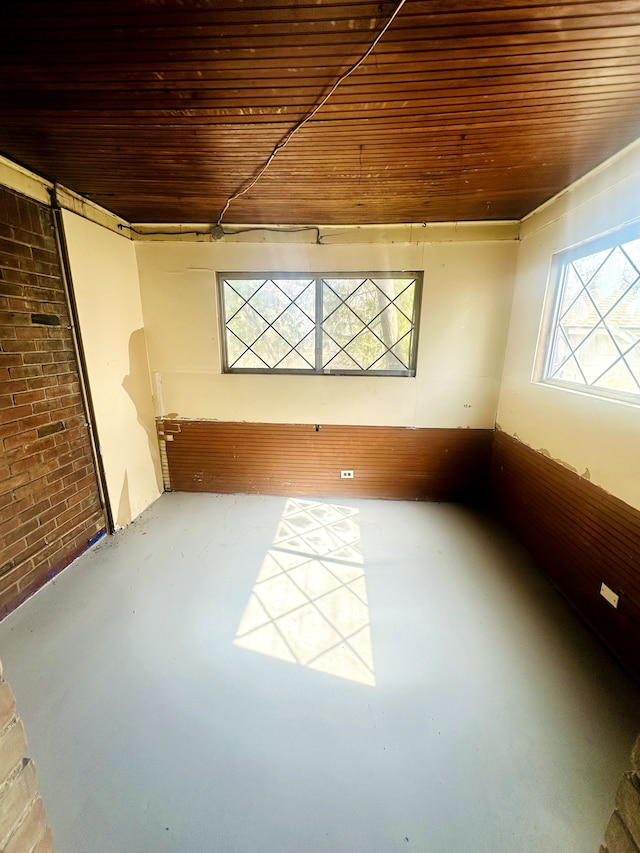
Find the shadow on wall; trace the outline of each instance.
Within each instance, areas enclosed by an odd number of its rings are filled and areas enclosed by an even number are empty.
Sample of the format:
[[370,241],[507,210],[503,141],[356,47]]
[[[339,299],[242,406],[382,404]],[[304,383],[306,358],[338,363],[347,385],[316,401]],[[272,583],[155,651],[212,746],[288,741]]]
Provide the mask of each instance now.
[[125,470],[116,519],[116,528],[126,527],[132,521],[132,513],[130,499],[128,479],[128,472]]
[[[147,436],[149,451],[153,466],[158,492],[163,491],[159,450],[157,439],[153,406],[151,384],[148,367],[148,359],[145,334],[143,327],[132,332],[129,341],[129,373],[123,379],[122,386],[129,396],[135,407],[137,415],[137,420],[144,430]],[[126,473],[122,493],[127,495],[128,501],[128,479]],[[125,523],[131,520],[131,511],[129,505],[129,517]],[[118,516],[118,524],[120,524],[121,513],[119,509]],[[121,495],[121,508],[126,509],[122,504]]]

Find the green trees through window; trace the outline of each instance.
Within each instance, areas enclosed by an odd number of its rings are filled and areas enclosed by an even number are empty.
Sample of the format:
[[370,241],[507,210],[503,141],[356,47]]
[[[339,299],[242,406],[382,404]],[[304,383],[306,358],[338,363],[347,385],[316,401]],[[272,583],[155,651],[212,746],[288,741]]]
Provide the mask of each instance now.
[[421,273],[399,273],[308,275],[276,274],[260,277],[253,274],[219,274],[219,279],[224,327],[225,371],[232,372],[364,373],[370,375],[414,375],[417,344],[417,319],[420,301]]

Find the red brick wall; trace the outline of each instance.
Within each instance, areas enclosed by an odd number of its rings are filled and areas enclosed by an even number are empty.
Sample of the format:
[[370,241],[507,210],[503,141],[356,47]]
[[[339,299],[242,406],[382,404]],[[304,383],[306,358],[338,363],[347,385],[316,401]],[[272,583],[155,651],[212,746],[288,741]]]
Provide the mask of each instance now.
[[71,561],[105,525],[80,390],[77,364],[57,252],[52,212],[46,207],[0,187],[0,619]]
[[600,853],[636,853],[640,848],[640,737],[638,737],[632,750],[631,760],[632,764],[632,771],[624,774],[620,782],[615,799],[615,808],[605,832],[606,847],[600,846]]
[[25,757],[26,741],[23,725],[16,713],[15,699],[9,685],[2,678],[2,666],[0,662],[0,849],[5,853],[54,853],[53,836],[47,826],[44,807],[38,791],[38,783],[33,763]]

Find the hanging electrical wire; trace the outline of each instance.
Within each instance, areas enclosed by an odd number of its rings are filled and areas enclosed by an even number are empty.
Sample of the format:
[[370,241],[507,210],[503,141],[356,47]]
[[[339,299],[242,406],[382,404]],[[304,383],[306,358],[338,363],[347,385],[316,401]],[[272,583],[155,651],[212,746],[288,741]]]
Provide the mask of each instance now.
[[160,230],[152,230],[148,228],[141,229],[133,225],[118,224],[119,230],[145,237],[167,236],[194,236],[216,240],[220,240],[227,236],[243,235],[254,232],[271,232],[281,234],[289,234],[307,232],[315,232],[315,244],[322,245],[322,235],[318,226],[308,226],[294,227],[254,226],[229,230],[225,229],[221,225],[209,226],[204,230],[176,230],[173,226],[168,226]]
[[365,62],[389,28],[407,0],[400,0],[392,15],[364,54],[344,73],[338,79],[329,91],[313,109],[296,124],[274,148],[262,167],[246,186],[230,196],[227,200],[217,221],[217,226],[221,226],[224,217],[231,203],[241,196],[245,194],[259,181],[271,164],[278,153],[286,147],[296,133],[315,116],[318,111],[324,106],[341,84]]

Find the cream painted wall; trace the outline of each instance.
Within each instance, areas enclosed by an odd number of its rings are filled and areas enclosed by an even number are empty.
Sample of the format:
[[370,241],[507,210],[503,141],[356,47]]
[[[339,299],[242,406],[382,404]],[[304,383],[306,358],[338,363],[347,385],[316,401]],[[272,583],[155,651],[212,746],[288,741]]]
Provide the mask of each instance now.
[[523,221],[510,326],[497,419],[501,428],[537,450],[543,451],[633,506],[640,509],[640,407],[532,383],[531,379],[551,257],[553,253],[629,222],[640,217],[640,142],[637,142]]
[[134,247],[131,241],[69,211],[63,211],[63,220],[96,420],[96,424],[106,476],[108,494],[117,527],[125,526],[161,494],[162,481],[155,427],[145,336]]
[[[271,243],[226,242],[136,242],[136,246],[150,365],[155,388],[157,413],[176,417],[256,422],[391,425],[410,427],[464,427],[493,428],[504,352],[517,245],[514,240],[489,239],[482,242],[379,243],[330,245],[284,243],[278,234]],[[235,375],[222,374],[215,285],[215,271],[330,271],[421,270],[425,272],[416,378]]]

